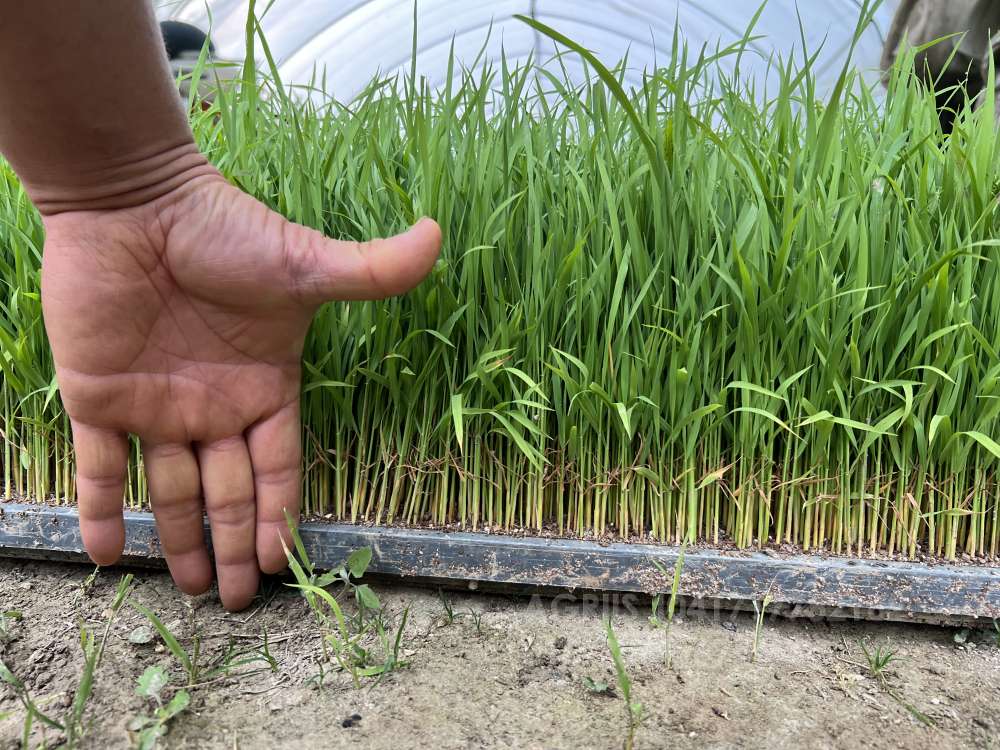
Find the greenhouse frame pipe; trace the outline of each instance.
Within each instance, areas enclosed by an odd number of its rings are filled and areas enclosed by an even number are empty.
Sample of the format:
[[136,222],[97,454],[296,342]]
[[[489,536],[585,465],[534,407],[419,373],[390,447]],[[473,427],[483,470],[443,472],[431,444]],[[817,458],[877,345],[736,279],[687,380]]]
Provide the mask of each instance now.
[[[580,540],[328,523],[303,523],[299,529],[308,556],[319,569],[338,566],[352,550],[368,546],[373,553],[369,571],[380,575],[440,584],[501,585],[518,589],[573,590],[651,594],[670,590],[670,576],[681,550],[673,546],[631,543],[602,543]],[[839,616],[907,621],[984,622],[1000,618],[1000,567],[876,560],[800,554],[788,556],[775,552],[733,551],[691,547],[684,554],[679,593],[696,600],[734,603],[767,601],[785,610],[832,611]],[[0,504],[0,556],[52,559],[85,559],[76,508],[29,504]],[[124,562],[148,563],[162,560],[153,516],[147,512],[125,512],[126,538]],[[669,574],[659,572],[654,560]]]

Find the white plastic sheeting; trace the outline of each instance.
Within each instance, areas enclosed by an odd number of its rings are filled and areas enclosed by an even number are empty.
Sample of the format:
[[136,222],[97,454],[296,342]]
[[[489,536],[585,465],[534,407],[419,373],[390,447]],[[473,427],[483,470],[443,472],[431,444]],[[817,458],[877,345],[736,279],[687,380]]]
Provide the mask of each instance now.
[[[524,60],[530,55],[544,63],[556,51],[553,43],[512,17],[516,14],[531,15],[594,51],[606,63],[616,63],[628,52],[629,68],[626,78],[634,86],[644,71],[669,56],[677,21],[683,37],[692,50],[740,39],[758,7],[756,0],[510,0],[419,0],[417,18],[417,69],[435,85],[444,83],[451,43],[458,59],[470,64],[483,49],[484,59]],[[275,0],[262,18],[262,27],[286,83],[304,84],[325,71],[327,92],[347,101],[376,75],[409,70],[413,27],[413,4],[408,0]],[[860,0],[769,0],[754,32],[761,37],[751,45],[760,55],[745,57],[740,69],[764,82],[768,76],[767,59],[772,53],[801,55],[800,21],[809,52],[822,49],[816,66],[821,90],[829,90],[840,71],[860,12]],[[242,59],[248,0],[167,0],[159,4],[159,17],[187,21],[210,31],[220,57]],[[853,62],[869,76],[876,76],[883,40],[899,0],[885,0],[859,44]],[[573,55],[562,58],[572,76],[579,79],[582,64]],[[257,1],[258,15],[268,6],[266,0]]]

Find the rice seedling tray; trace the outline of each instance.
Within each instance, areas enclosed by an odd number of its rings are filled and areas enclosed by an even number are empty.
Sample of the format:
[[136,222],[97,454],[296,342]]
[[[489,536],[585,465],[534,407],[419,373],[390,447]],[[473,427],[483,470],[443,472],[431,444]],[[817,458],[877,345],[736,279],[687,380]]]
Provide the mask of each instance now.
[[[951,623],[985,622],[1000,617],[1000,567],[847,558],[830,556],[692,548],[685,550],[679,593],[698,602],[729,602],[729,606],[767,599],[784,614],[817,614],[873,619]],[[336,566],[353,550],[367,546],[373,550],[371,573],[440,585],[460,583],[471,588],[499,585],[517,590],[588,590],[652,594],[670,589],[670,583],[653,561],[672,572],[681,550],[675,546],[628,543],[605,543],[581,540],[310,522],[299,527],[309,557],[320,567]],[[0,555],[54,559],[81,559],[85,556],[75,508],[9,503],[0,509]],[[161,564],[160,549],[152,514],[126,511],[126,563]]]

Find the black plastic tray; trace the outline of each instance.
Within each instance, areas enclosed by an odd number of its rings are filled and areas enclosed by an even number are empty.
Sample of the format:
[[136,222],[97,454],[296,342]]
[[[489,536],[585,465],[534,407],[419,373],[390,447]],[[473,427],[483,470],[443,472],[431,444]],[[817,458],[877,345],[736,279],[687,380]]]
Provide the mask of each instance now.
[[[926,622],[986,622],[1000,617],[1000,567],[884,561],[838,557],[713,550],[699,547],[686,550],[679,592],[686,597],[707,602],[759,602],[769,595],[772,606],[788,614],[821,612],[838,616]],[[525,589],[588,590],[652,594],[669,591],[671,581],[652,564],[655,559],[671,574],[679,553],[678,547],[649,544],[600,544],[589,541],[307,522],[299,528],[310,559],[319,567],[335,567],[357,548],[368,546],[373,550],[371,573],[440,584],[495,585]],[[4,504],[0,506],[0,555],[52,559],[85,559],[75,507]],[[160,560],[160,548],[151,513],[126,512],[126,562],[153,564]]]

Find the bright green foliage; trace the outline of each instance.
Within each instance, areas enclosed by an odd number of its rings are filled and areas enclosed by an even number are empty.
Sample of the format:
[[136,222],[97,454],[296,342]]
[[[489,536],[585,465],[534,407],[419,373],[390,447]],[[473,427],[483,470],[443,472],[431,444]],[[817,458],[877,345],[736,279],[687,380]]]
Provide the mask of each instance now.
[[[621,69],[593,71],[592,82],[576,89],[543,69],[499,65],[435,92],[423,80],[378,80],[353,104],[316,103],[280,86],[260,40],[256,49],[270,75],[259,85],[249,76],[193,121],[197,139],[228,178],[286,215],[337,237],[358,239],[397,231],[424,213],[444,227],[443,259],[418,291],[386,302],[329,305],[320,312],[306,346],[303,391],[306,512],[354,521],[533,530],[753,545],[774,542],[851,554],[998,555],[997,463],[1000,451],[1000,248],[997,197],[1000,173],[991,105],[961,112],[951,137],[941,134],[932,97],[899,67],[886,94],[864,87],[849,67],[829,99],[816,90],[809,58],[774,62],[771,90],[753,90],[739,72],[740,57],[754,54],[746,40],[716,53],[694,54],[680,44],[638,91],[621,90]],[[10,171],[0,171],[0,472],[6,497],[64,500],[74,495],[72,457],[42,325],[38,285],[42,238],[38,220]],[[146,499],[137,455],[126,502],[140,507]]]

